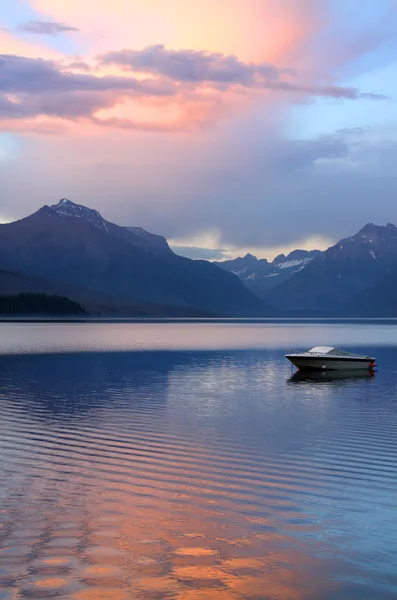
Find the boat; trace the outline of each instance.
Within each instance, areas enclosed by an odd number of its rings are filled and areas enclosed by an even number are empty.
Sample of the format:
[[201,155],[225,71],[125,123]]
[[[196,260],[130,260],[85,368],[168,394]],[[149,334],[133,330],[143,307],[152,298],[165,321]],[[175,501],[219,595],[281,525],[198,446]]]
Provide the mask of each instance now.
[[325,346],[317,346],[308,351],[301,353],[295,353],[287,354],[286,357],[290,362],[300,370],[309,371],[342,370],[352,371],[353,370],[372,370],[375,366],[375,358],[370,356],[360,355],[347,352],[338,348]]

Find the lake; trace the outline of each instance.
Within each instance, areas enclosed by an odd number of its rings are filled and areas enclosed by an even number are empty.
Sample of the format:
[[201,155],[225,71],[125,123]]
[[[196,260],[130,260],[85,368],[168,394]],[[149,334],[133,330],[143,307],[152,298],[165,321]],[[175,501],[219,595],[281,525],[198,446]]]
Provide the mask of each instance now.
[[[395,599],[397,595],[397,321],[308,322],[304,321],[239,321],[199,322],[172,321],[168,322],[50,323],[0,323],[0,600],[58,598],[81,600],[175,599],[180,600],[318,600]],[[379,367],[376,376],[295,378],[284,353],[319,344],[335,345],[376,356]]]

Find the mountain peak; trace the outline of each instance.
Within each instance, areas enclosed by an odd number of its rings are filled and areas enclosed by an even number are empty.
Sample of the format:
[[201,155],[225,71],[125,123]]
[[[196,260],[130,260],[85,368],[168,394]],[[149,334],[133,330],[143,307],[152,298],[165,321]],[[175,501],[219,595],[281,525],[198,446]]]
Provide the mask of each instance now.
[[276,256],[273,261],[273,264],[276,264],[282,262],[286,260],[286,256],[283,253]]
[[249,253],[247,253],[244,257],[244,259],[249,260],[257,261],[258,260],[257,257]]
[[358,238],[363,240],[388,238],[396,236],[397,228],[396,226],[390,223],[386,225],[377,225],[373,223],[368,223],[351,239],[353,240]]
[[56,205],[52,205],[51,209],[55,211],[58,215],[66,217],[83,218],[87,220],[97,228],[107,232],[108,231],[106,223],[98,211],[75,203],[66,198],[62,198]]
[[366,223],[366,224],[359,232],[359,233],[366,232],[370,232],[378,230],[380,226],[377,225],[373,223]]
[[60,206],[58,207],[65,206],[63,207],[72,206],[78,206],[67,198],[62,198],[58,203],[56,206]]

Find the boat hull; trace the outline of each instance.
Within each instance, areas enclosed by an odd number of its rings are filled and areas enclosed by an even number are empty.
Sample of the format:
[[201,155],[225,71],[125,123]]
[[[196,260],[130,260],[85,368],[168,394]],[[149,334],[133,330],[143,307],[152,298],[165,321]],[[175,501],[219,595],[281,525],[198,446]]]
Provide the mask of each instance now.
[[292,356],[287,355],[286,358],[300,370],[311,371],[340,370],[352,371],[365,370],[371,370],[373,366],[373,358],[364,358],[360,359],[356,358],[342,358],[314,357]]
[[297,370],[288,380],[288,382],[293,383],[311,382],[322,383],[337,382],[341,383],[373,378],[376,372],[372,369],[368,370],[348,370],[337,370],[313,371]]

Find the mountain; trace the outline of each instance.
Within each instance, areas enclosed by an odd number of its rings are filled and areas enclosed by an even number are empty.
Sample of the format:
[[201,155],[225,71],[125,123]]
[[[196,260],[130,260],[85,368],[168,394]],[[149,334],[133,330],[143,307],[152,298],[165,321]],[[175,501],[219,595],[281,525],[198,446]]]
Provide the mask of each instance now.
[[82,218],[89,222],[94,226],[103,231],[108,231],[107,224],[98,211],[86,207],[81,205],[78,205],[65,198],[63,198],[55,205],[50,206],[58,215],[78,218]]
[[346,302],[343,308],[346,314],[351,314],[355,316],[368,317],[397,317],[397,268],[384,277],[374,286],[361,292]]
[[274,312],[249,291],[233,274],[222,271],[208,261],[195,261],[175,255],[169,248],[164,239],[137,228],[125,228],[104,220],[98,212],[63,199],[55,206],[44,206],[35,213],[16,222],[0,225],[0,266],[3,270],[23,272],[26,277],[43,278],[72,289],[84,290],[92,296],[96,294],[113,299],[115,303],[146,303],[206,311],[219,315],[236,316],[265,316]]
[[85,310],[77,303],[67,298],[61,296],[36,293],[23,293],[12,295],[0,295],[0,315],[5,316],[59,316],[83,316],[87,314]]
[[185,308],[138,301],[133,301],[117,299],[113,296],[93,290],[88,290],[84,288],[60,281],[30,275],[20,272],[0,269],[0,295],[16,295],[29,293],[61,296],[70,298],[81,305],[89,315],[102,316],[123,316],[134,317],[138,316],[157,317],[207,317],[214,316],[210,312],[187,307]]
[[0,268],[0,294],[14,295],[18,294],[29,293],[45,294],[65,296],[70,290],[75,298],[80,295],[79,300],[84,300],[84,296],[85,292],[79,288],[74,288],[70,285],[66,285],[61,282],[53,281],[48,279],[27,274],[18,271],[14,271]]
[[60,216],[80,218],[90,223],[98,229],[109,234],[129,242],[135,246],[155,253],[172,253],[165,238],[159,235],[153,234],[139,227],[122,227],[105,220],[97,210],[88,208],[84,206],[76,204],[65,198],[60,200],[57,204],[50,207],[53,210]]
[[315,258],[322,254],[319,250],[308,251],[304,250],[296,250],[287,255],[281,254],[274,259],[273,262],[268,262],[267,259],[258,259],[254,256],[250,254],[231,260],[213,263],[219,267],[235,274],[242,280],[246,287],[256,294],[259,298],[266,299],[270,290],[278,286],[289,279],[292,275],[302,270]]
[[136,236],[141,240],[142,247],[148,248],[153,252],[165,253],[163,252],[171,253],[172,251],[167,242],[165,237],[155,234],[151,233],[140,227],[126,227],[127,230],[132,233]]
[[[379,226],[369,223],[354,236],[342,240],[321,254],[301,271],[293,275],[290,279],[271,291],[267,297],[269,303],[282,309],[292,310],[333,310],[337,307],[344,307],[348,301],[368,289],[374,286],[397,267],[397,228],[390,223],[385,226]],[[374,315],[376,310],[374,305]]]

